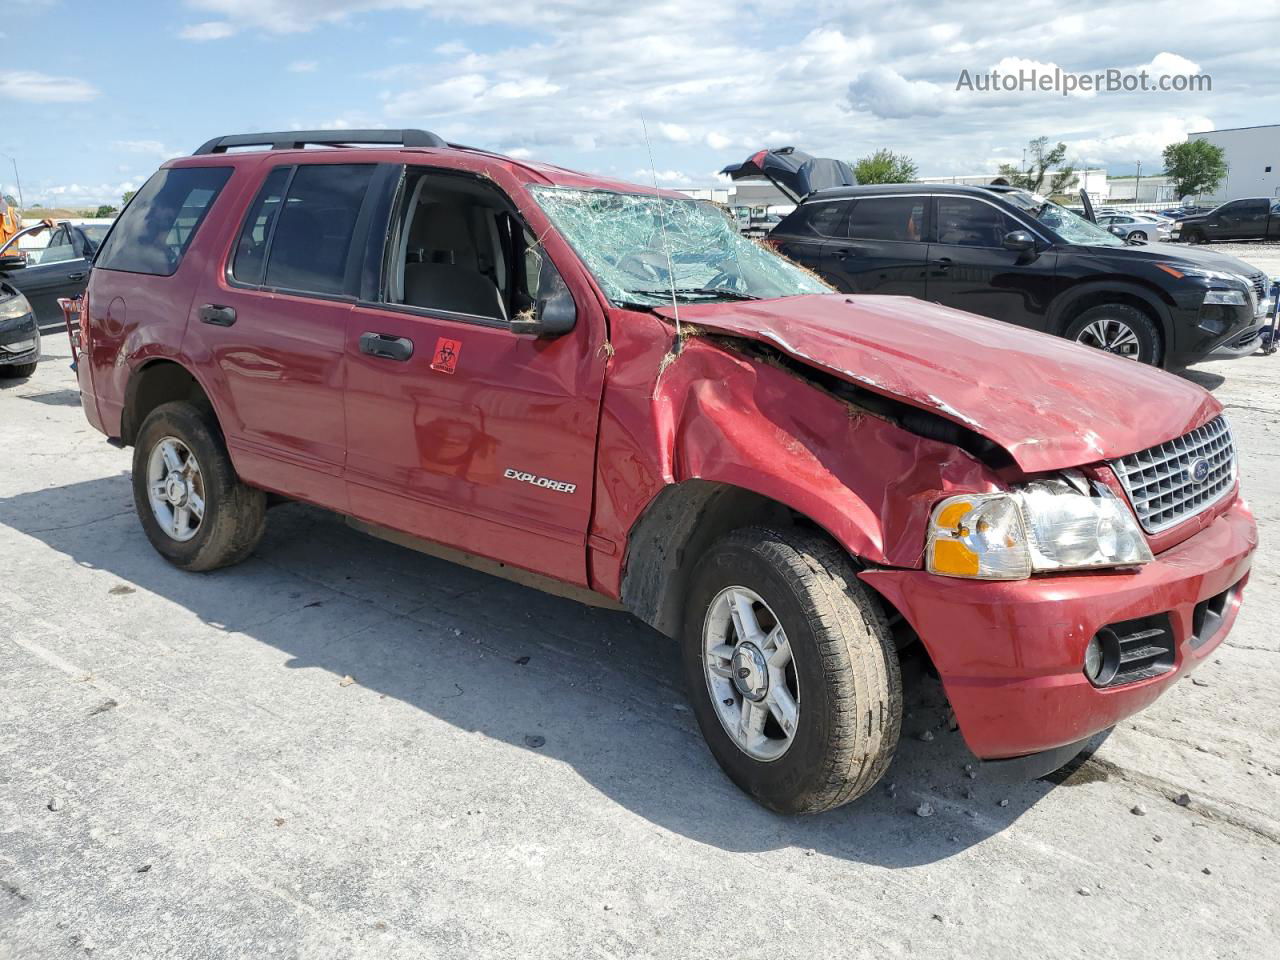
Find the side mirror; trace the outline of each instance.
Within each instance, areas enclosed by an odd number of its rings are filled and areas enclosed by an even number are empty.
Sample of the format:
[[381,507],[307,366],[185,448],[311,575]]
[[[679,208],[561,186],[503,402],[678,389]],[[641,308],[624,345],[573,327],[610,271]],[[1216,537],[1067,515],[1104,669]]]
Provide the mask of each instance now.
[[1122,239],[1127,238],[1127,231],[1122,227],[1118,225],[1114,225],[1109,227],[1108,226],[1108,231],[1114,235]]
[[576,324],[576,305],[571,293],[549,258],[542,257],[538,274],[537,299],[531,309],[518,314],[511,321],[510,328],[514,333],[544,338],[558,337],[570,332]]
[[0,256],[0,271],[4,271],[23,268],[28,264],[25,255],[18,254],[16,255],[10,255]]
[[1030,232],[1023,230],[1016,230],[1008,233],[1003,237],[1002,244],[1005,249],[1016,252],[1023,253],[1033,251],[1036,246],[1035,239]]

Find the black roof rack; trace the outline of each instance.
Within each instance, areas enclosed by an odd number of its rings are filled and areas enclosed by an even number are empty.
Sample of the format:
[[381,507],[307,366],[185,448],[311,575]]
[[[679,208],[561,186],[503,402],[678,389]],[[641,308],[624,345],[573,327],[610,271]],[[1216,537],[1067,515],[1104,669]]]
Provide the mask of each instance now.
[[231,135],[214,138],[201,145],[192,155],[203,155],[225,153],[232,147],[268,147],[272,149],[301,149],[308,145],[329,146],[345,146],[355,144],[439,148],[448,146],[444,140],[432,132],[415,129],[348,129],[344,130],[310,130],[271,132]]

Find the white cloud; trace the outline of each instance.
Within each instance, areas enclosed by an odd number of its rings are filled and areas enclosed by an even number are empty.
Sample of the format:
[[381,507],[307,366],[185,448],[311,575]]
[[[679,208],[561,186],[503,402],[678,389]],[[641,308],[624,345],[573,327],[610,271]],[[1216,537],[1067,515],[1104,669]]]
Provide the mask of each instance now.
[[856,110],[868,112],[879,118],[899,119],[918,116],[935,116],[943,112],[950,101],[954,100],[955,92],[932,82],[921,80],[908,80],[892,68],[879,66],[858,75],[847,85],[850,105]]
[[287,70],[294,73],[308,73],[317,71],[319,65],[318,61],[312,60],[295,60],[288,65]]
[[117,140],[112,142],[112,146],[123,152],[147,155],[162,161],[183,155],[185,151],[168,148],[159,140]]
[[208,41],[228,38],[235,34],[236,30],[231,24],[225,21],[209,21],[186,26],[179,33],[180,38],[195,41]]
[[0,71],[0,102],[6,99],[36,102],[73,102],[86,101],[96,98],[100,93],[91,84],[75,78],[52,76],[32,71]]

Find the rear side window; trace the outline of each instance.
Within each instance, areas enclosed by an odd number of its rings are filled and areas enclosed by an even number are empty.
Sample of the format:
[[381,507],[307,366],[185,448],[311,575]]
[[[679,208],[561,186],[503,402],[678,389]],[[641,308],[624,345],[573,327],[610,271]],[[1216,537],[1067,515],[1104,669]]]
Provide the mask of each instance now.
[[874,197],[858,199],[852,210],[847,231],[849,238],[858,239],[897,241],[920,241],[924,239],[924,217],[926,197]]
[[240,234],[233,263],[232,275],[237,281],[254,285],[261,285],[265,266],[267,246],[277,217],[281,209],[284,193],[292,168],[286,166],[276,168],[269,174],[250,211]]
[[97,268],[169,277],[177,270],[185,253],[214,201],[232,173],[231,167],[188,167],[161,169],[147,181],[112,228],[95,261]]
[[[347,267],[357,219],[375,169],[373,164],[317,164],[297,167],[289,183],[283,207],[275,216],[278,220],[266,236],[266,265],[263,283],[269,287],[318,294],[341,294],[347,291]],[[271,183],[267,182],[254,206],[269,212]]]
[[844,237],[842,226],[850,206],[848,202],[820,202],[802,205],[799,209],[803,216],[801,222],[794,224],[798,231],[824,237]]

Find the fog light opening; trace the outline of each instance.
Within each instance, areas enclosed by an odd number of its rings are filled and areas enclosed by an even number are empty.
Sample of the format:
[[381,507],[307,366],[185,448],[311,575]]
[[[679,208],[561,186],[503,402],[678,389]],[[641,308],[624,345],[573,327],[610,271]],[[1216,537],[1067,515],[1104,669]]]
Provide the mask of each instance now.
[[1099,687],[1106,686],[1114,679],[1119,668],[1120,654],[1120,642],[1114,632],[1108,628],[1104,628],[1091,638],[1085,650],[1083,671],[1092,684]]

